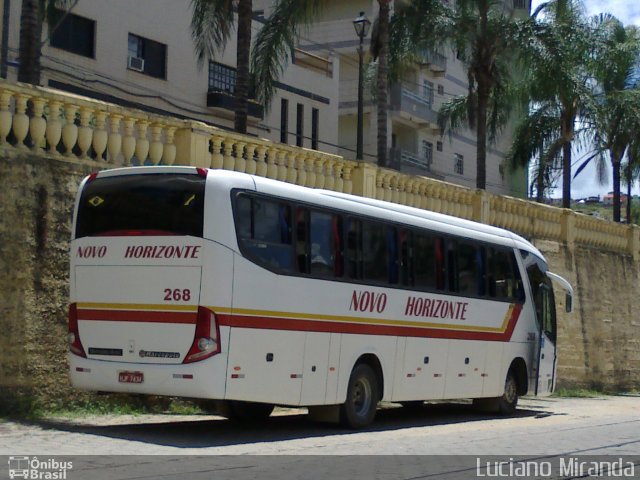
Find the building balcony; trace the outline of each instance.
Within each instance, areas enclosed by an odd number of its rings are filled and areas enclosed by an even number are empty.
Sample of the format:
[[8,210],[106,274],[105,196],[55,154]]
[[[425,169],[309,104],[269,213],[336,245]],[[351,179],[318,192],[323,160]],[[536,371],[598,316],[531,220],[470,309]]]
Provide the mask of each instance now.
[[391,88],[390,103],[392,111],[403,119],[411,122],[421,127],[438,128],[438,113],[432,109],[432,102],[427,98],[419,94],[412,91],[401,84],[396,84]]
[[333,63],[332,59],[313,54],[305,50],[298,48],[294,48],[292,51],[292,62],[293,64],[316,72],[329,78],[333,78]]
[[389,158],[388,167],[402,172],[439,179],[443,179],[444,177],[433,172],[431,168],[432,159],[423,157],[418,154],[399,148],[391,148],[389,152]]
[[[235,112],[235,96],[230,92],[212,89],[209,89],[207,96],[207,107],[215,109],[225,110]],[[248,99],[248,116],[259,119],[264,119],[264,107],[252,99]]]
[[442,76],[446,72],[447,64],[447,59],[446,55],[434,50],[429,49],[425,49],[420,52],[418,60],[418,64],[426,66],[437,76]]

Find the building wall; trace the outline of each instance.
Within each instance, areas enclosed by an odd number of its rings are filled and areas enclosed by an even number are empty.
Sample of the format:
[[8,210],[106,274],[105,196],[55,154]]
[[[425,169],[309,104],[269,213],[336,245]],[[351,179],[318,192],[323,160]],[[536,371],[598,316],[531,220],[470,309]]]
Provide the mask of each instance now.
[[[79,1],[71,13],[95,21],[95,58],[89,58],[44,44],[42,63],[43,68],[42,85],[58,82],[81,90],[76,92],[87,96],[108,95],[115,98],[102,98],[111,101],[118,99],[186,118],[192,118],[226,128],[233,128],[233,111],[207,108],[208,74],[208,62],[201,69],[197,63],[190,31],[191,9],[189,0],[110,0],[109,2]],[[311,147],[311,108],[318,108],[320,115],[319,135],[322,151],[337,152],[338,134],[337,116],[339,61],[336,57],[333,66],[333,76],[329,77],[310,69],[290,64],[279,80],[282,85],[266,112],[264,120],[249,119],[249,133],[273,140],[280,140],[280,98],[288,98],[290,105],[290,141],[295,144],[296,104],[303,103],[305,114],[305,146]],[[127,68],[129,33],[167,45],[166,79],[159,79]],[[12,1],[10,15],[9,60],[15,62],[18,55],[21,1]],[[232,32],[227,47],[218,52],[215,61],[235,68],[236,51],[235,32]],[[17,67],[9,67],[9,80],[17,79]],[[253,21],[253,34],[258,33],[261,23]]]

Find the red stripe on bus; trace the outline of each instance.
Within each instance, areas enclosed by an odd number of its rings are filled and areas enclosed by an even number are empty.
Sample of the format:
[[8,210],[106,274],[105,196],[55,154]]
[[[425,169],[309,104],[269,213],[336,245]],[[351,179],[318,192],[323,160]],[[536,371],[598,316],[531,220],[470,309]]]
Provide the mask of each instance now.
[[509,341],[511,337],[521,311],[521,305],[515,305],[511,316],[504,332],[466,331],[442,328],[398,326],[340,322],[304,320],[255,316],[231,315],[216,315],[221,326],[278,330],[341,333],[417,337],[497,341]]
[[78,320],[119,321],[157,323],[194,324],[196,324],[196,312],[171,312],[149,311],[110,310],[88,309],[78,309]]

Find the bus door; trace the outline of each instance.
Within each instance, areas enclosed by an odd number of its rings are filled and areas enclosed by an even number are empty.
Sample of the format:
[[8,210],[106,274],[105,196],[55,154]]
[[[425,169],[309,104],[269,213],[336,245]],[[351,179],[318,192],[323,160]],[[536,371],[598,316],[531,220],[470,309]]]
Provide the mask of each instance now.
[[556,341],[557,343],[556,321],[555,306],[553,289],[550,284],[545,282],[540,284],[537,290],[535,300],[536,311],[538,330],[538,349],[537,362],[538,366],[535,393],[537,395],[548,395],[552,393],[555,381],[555,368],[557,356]]

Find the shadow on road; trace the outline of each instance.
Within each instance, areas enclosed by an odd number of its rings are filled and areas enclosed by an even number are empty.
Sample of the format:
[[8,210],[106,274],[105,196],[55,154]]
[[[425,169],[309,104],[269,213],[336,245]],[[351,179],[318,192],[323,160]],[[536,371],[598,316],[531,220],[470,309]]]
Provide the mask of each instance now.
[[[37,424],[44,428],[62,431],[97,435],[112,438],[180,448],[200,448],[226,446],[262,442],[274,442],[294,439],[315,438],[334,435],[356,434],[360,432],[342,428],[338,425],[311,422],[305,414],[297,413],[272,416],[264,424],[240,425],[224,419],[215,419],[145,423],[137,423],[104,426],[87,424],[71,424],[64,422],[41,421]],[[371,432],[399,430],[409,428],[454,424],[499,419],[531,417],[543,417],[552,414],[545,410],[529,409],[518,409],[512,417],[504,417],[495,415],[478,413],[470,404],[443,403],[441,404],[428,404],[414,408],[384,408],[379,410],[374,424],[365,431]]]

